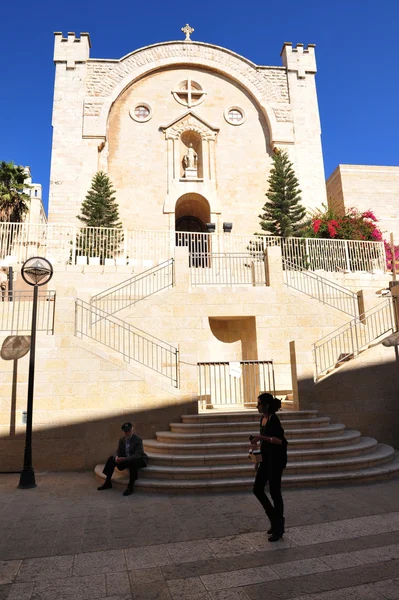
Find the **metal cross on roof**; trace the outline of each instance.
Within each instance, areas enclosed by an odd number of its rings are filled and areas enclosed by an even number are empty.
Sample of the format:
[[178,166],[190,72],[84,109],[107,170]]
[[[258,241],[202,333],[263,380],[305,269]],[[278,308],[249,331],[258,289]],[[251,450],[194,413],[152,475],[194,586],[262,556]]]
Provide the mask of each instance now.
[[193,28],[189,26],[191,25],[187,24],[185,26],[181,28],[181,30],[186,36],[185,41],[191,41],[190,35],[195,31],[194,28]]

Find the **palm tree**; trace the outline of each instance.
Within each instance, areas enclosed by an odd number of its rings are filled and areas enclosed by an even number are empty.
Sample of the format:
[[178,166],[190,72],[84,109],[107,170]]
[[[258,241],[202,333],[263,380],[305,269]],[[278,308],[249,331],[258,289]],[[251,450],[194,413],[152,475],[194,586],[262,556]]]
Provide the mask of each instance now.
[[0,222],[22,222],[24,215],[28,212],[29,208],[28,202],[29,198],[28,194],[24,193],[23,189],[30,188],[25,182],[26,175],[23,167],[15,165],[12,161],[8,162],[2,161],[0,164]]

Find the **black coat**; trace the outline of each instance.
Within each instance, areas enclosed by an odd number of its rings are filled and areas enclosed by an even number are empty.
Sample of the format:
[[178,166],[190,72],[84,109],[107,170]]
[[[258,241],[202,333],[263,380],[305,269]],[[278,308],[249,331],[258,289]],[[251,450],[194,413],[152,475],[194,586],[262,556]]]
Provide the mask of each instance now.
[[129,454],[130,455],[126,456],[126,437],[121,437],[119,440],[118,447],[116,452],[116,456],[123,457],[127,458],[127,462],[135,458],[142,458],[147,465],[148,457],[144,451],[143,443],[140,437],[133,433],[130,439],[130,445]]
[[270,470],[282,470],[286,467],[287,461],[287,447],[288,443],[284,434],[284,430],[278,417],[276,414],[272,414],[266,424],[262,426],[263,417],[261,418],[260,425],[260,435],[268,437],[274,437],[282,440],[282,444],[274,444],[265,441],[261,441],[262,462],[265,462]]

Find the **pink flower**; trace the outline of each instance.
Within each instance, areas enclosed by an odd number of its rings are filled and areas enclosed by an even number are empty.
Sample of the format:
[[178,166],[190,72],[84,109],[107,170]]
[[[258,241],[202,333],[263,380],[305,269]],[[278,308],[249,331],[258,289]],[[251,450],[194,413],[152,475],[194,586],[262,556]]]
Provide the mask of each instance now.
[[337,229],[338,225],[337,221],[333,220],[331,220],[328,224],[328,231],[331,238],[333,238],[336,236],[337,232],[336,227]]
[[322,221],[321,219],[315,219],[313,222],[313,230],[315,234],[317,234],[320,228]]
[[370,210],[363,212],[361,216],[366,219],[369,219],[373,221],[377,221],[377,219],[374,214],[371,210]]

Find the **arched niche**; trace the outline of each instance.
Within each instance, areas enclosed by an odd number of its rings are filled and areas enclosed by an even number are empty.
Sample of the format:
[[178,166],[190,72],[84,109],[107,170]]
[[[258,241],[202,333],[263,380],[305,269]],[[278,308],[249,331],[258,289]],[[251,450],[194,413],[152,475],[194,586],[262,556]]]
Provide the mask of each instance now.
[[180,177],[183,178],[185,173],[184,164],[184,157],[189,147],[192,146],[197,156],[197,178],[203,178],[204,174],[203,165],[203,158],[202,137],[199,132],[192,130],[186,130],[181,134],[180,141]]
[[[202,223],[204,227],[203,231],[205,231],[205,226],[207,222],[210,222],[210,205],[206,198],[197,193],[188,193],[181,196],[177,201],[175,207],[175,225],[184,218],[191,217],[197,219]],[[175,229],[178,231],[185,231],[182,229]]]

